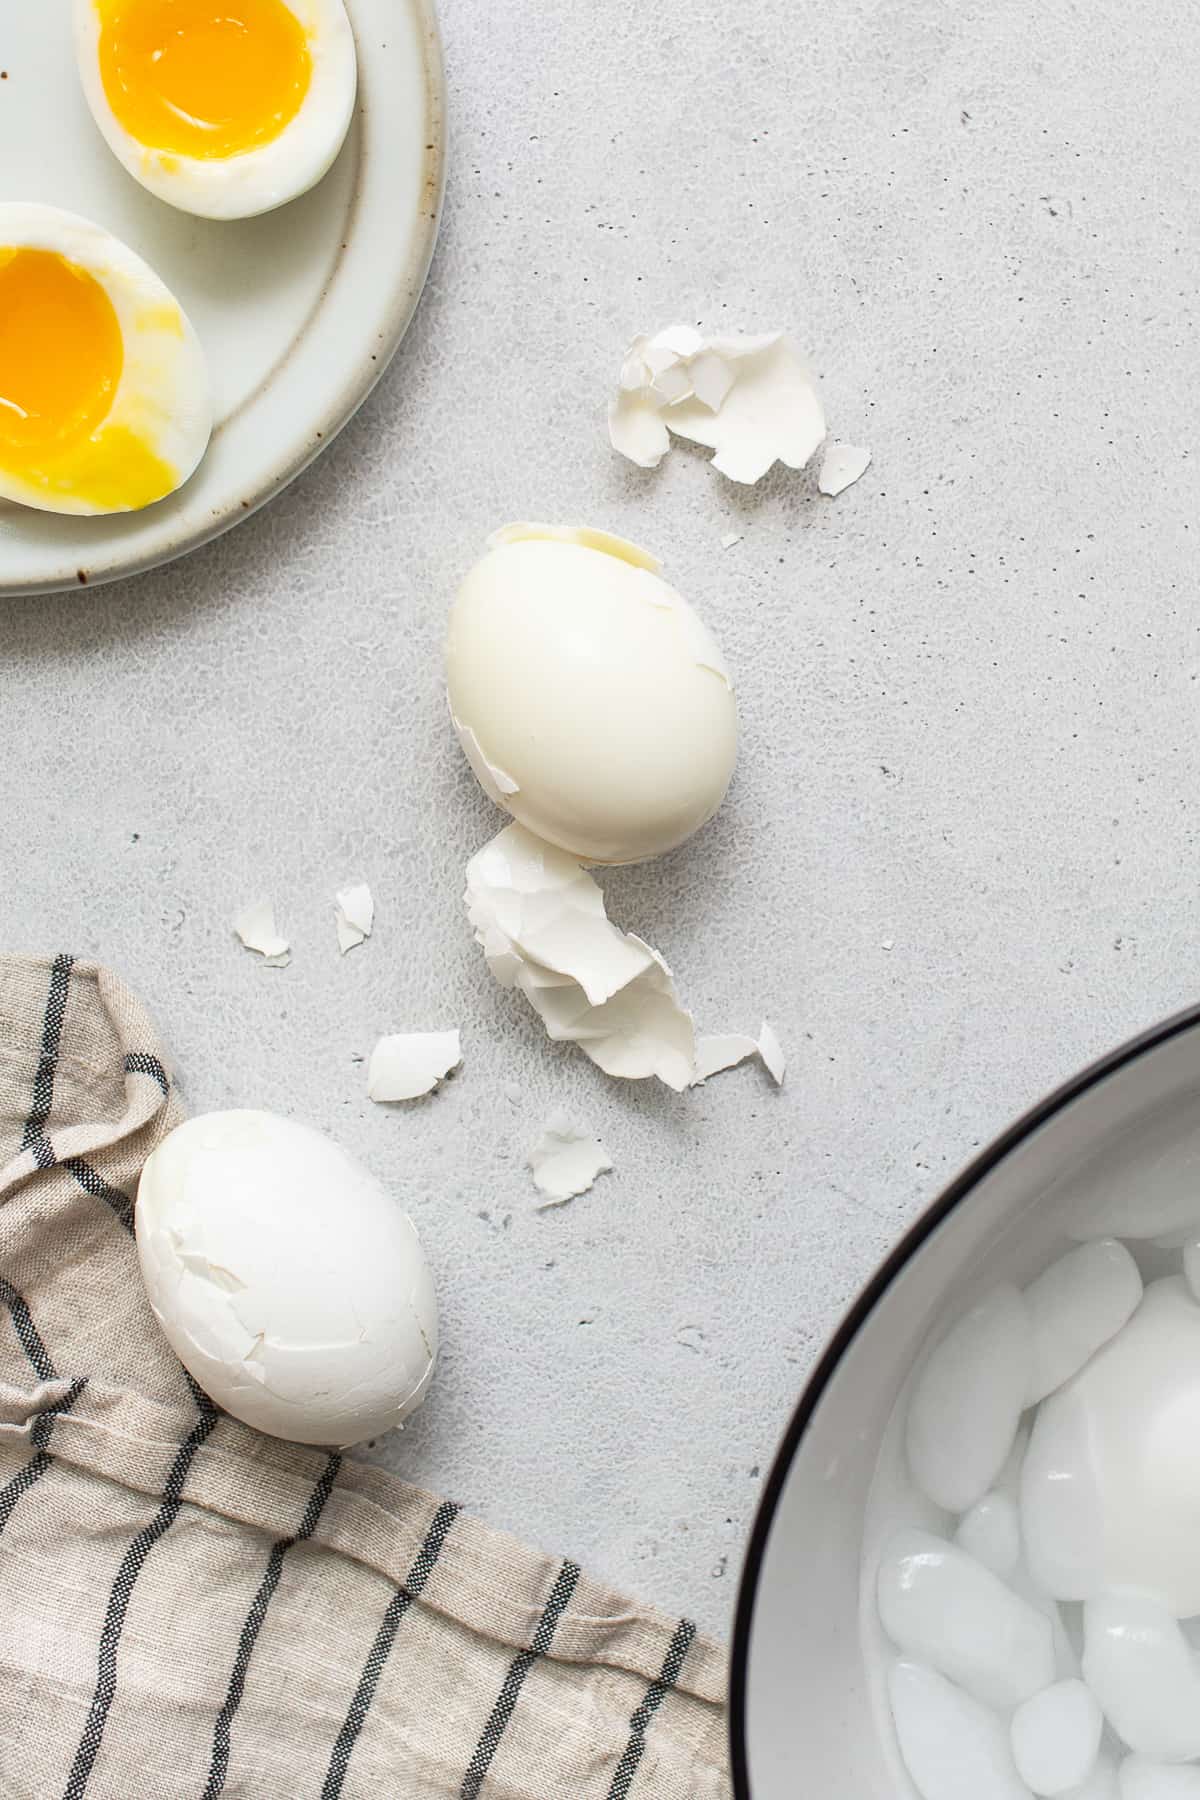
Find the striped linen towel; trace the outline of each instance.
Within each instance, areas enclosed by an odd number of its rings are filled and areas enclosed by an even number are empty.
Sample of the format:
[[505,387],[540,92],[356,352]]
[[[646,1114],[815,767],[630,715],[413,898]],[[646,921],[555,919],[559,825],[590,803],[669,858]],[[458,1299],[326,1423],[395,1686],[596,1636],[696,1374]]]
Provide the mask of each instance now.
[[183,1371],[156,1327],[137,1274],[130,1202],[143,1159],[182,1113],[169,1068],[140,1003],[106,970],[61,956],[51,961],[0,957],[0,1795],[10,1800],[438,1800],[723,1800],[728,1794],[723,1714],[725,1655],[684,1620],[665,1620],[594,1583],[571,1561],[545,1557],[374,1467],[261,1436],[220,1413]]

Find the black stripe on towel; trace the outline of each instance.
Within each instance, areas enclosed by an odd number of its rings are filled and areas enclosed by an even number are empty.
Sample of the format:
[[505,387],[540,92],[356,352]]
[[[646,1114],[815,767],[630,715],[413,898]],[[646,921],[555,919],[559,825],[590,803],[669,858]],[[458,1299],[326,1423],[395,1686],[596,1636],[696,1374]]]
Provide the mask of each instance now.
[[37,1167],[50,1167],[56,1161],[53,1149],[43,1132],[53,1104],[55,1074],[74,958],[66,953],[54,958],[43,1022],[42,1044],[33,1087],[31,1108],[24,1127],[22,1148],[32,1150]]
[[153,1519],[132,1540],[123,1557],[111,1590],[99,1644],[97,1678],[89,1711],[64,1792],[64,1800],[82,1800],[101,1744],[116,1687],[118,1647],[132,1591],[154,1545],[166,1534],[180,1512],[183,1488],[195,1453],[214,1428],[218,1415],[210,1402],[206,1402],[200,1417],[177,1451],[166,1481],[161,1503]]
[[149,1053],[133,1052],[127,1054],[124,1059],[124,1071],[128,1074],[143,1074],[151,1076],[159,1087],[164,1098],[169,1097],[169,1081],[163,1066],[158,1058]]
[[311,1494],[296,1534],[276,1541],[269,1554],[266,1570],[241,1631],[227,1694],[216,1720],[209,1773],[201,1800],[217,1800],[224,1787],[230,1759],[232,1723],[242,1699],[249,1665],[266,1614],[281,1577],[284,1557],[294,1544],[311,1536],[334,1484],[341,1465],[341,1455],[334,1454],[329,1457],[324,1471]]
[[34,1456],[0,1491],[0,1534],[6,1528],[17,1501],[44,1476],[53,1465],[53,1459],[47,1451],[55,1418],[70,1410],[86,1386],[86,1376],[75,1380],[64,1397],[42,1410],[35,1418],[31,1433],[31,1440],[36,1447]]
[[33,1321],[26,1302],[7,1280],[0,1276],[0,1297],[9,1309],[18,1341],[37,1375],[44,1381],[52,1381],[59,1378]]
[[420,1550],[402,1585],[391,1597],[367,1658],[355,1693],[334,1745],[320,1800],[339,1800],[357,1738],[368,1713],[400,1623],[411,1603],[418,1598],[436,1562],[459,1509],[454,1502],[445,1502],[438,1509]]
[[90,1195],[103,1200],[113,1211],[128,1231],[133,1229],[132,1204],[128,1195],[104,1181],[94,1168],[81,1157],[69,1157],[64,1159],[61,1166],[71,1174],[82,1189]]
[[647,1730],[661,1704],[678,1680],[685,1658],[696,1636],[696,1626],[686,1619],[680,1621],[669,1645],[659,1676],[652,1682],[632,1716],[629,1740],[615,1771],[606,1800],[626,1800],[644,1751]]
[[501,1691],[480,1737],[460,1790],[460,1800],[477,1800],[492,1760],[515,1709],[526,1678],[534,1663],[549,1650],[558,1624],[569,1603],[581,1573],[577,1565],[566,1559],[562,1564],[530,1646],[518,1654],[509,1667]]

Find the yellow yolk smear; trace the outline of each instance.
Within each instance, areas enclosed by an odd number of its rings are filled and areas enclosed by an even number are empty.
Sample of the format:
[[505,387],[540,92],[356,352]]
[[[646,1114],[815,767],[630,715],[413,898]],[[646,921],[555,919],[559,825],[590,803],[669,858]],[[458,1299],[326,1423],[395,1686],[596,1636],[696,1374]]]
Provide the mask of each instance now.
[[42,249],[0,246],[0,479],[6,473],[51,503],[55,496],[69,496],[102,510],[133,510],[160,498],[176,485],[172,470],[126,426],[106,424],[124,367],[124,342],[116,313],[103,287],[88,271],[56,253]]
[[311,83],[312,61],[304,26],[283,0],[95,0],[100,17],[99,65],[102,84],[114,116],[129,135],[147,148],[192,158],[222,159],[246,152],[276,139],[300,109]]

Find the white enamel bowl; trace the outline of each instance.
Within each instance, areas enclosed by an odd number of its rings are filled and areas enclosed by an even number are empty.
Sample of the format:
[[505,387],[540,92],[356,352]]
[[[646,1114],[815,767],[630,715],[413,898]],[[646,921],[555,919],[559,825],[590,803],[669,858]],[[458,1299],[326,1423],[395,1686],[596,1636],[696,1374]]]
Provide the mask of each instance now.
[[1121,1048],[1061,1088],[999,1139],[931,1206],[888,1259],[847,1314],[806,1386],[769,1476],[747,1553],[736,1618],[730,1708],[731,1749],[736,1800],[798,1800],[799,1795],[844,1796],[846,1800],[909,1800],[914,1791],[903,1770],[862,1644],[872,1624],[859,1592],[868,1502],[878,1466],[885,1481],[894,1451],[887,1424],[916,1356],[946,1308],[999,1279],[1025,1281],[1070,1244],[1063,1221],[1092,1199],[1133,1190],[1147,1199],[1194,1189],[1200,1205],[1200,1008],[1193,1008]]

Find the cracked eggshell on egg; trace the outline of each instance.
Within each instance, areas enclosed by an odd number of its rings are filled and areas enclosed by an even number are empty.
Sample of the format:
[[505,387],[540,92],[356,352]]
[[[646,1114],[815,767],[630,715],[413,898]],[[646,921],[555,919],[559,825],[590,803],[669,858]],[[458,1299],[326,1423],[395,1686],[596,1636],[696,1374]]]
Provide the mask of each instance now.
[[136,1205],[137,1248],[144,1282],[158,1322],[185,1367],[218,1405],[257,1430],[301,1442],[344,1446],[381,1434],[397,1425],[422,1402],[433,1375],[437,1346],[437,1308],[432,1280],[414,1224],[383,1185],[339,1145],[310,1127],[261,1111],[239,1110],[202,1115],[179,1126],[151,1153],[142,1173]]
[[684,842],[716,812],[730,783],[736,754],[736,706],[719,646],[693,609],[662,577],[655,559],[635,546],[599,531],[522,524],[499,532],[463,582],[452,609],[447,650],[448,698],[459,739],[490,797],[533,834],[587,863],[627,863],[657,856]]

